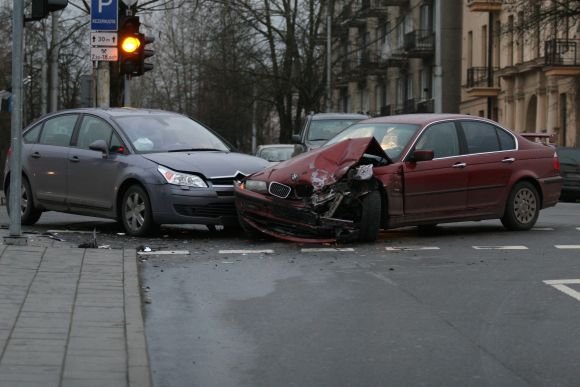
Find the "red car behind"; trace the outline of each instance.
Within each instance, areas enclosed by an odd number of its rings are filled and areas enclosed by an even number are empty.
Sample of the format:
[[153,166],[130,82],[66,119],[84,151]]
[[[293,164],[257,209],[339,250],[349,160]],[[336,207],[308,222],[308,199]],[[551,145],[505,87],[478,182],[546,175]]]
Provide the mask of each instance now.
[[500,218],[505,227],[511,230],[529,230],[536,223],[540,210],[555,205],[559,199],[562,182],[559,163],[555,148],[530,141],[490,120],[469,116],[449,114],[424,114],[380,117],[362,121],[346,129],[317,150],[311,151],[249,176],[235,187],[236,205],[242,226],[250,233],[263,233],[295,242],[374,241],[380,229],[408,226],[432,227],[439,223]]

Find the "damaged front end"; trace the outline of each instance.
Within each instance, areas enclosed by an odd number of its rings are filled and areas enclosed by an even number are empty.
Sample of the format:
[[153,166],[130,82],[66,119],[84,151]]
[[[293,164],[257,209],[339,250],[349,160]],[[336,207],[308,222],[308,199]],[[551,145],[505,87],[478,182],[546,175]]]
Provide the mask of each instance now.
[[362,198],[371,192],[379,189],[379,183],[374,177],[374,168],[391,162],[373,137],[367,138],[351,139],[311,152],[304,154],[261,172],[250,176],[243,181],[237,183],[235,188],[236,204],[242,226],[282,239],[296,242],[315,243],[357,240],[363,209]]

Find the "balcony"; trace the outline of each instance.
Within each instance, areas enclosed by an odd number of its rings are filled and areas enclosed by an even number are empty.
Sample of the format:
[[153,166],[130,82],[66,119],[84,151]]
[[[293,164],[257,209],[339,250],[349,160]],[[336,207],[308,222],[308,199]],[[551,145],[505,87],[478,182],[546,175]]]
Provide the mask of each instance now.
[[415,58],[424,58],[432,56],[434,53],[435,41],[434,36],[435,38],[434,32],[430,30],[416,30],[405,34],[404,39],[404,47],[408,57]]
[[499,12],[502,10],[503,0],[468,0],[467,3],[468,9],[473,12]]
[[417,103],[416,113],[434,113],[434,99],[427,99],[429,100],[424,100]]
[[491,70],[487,67],[472,67],[467,70],[467,95],[473,97],[497,97],[501,91],[498,80],[494,78],[493,73],[496,69],[492,68]]
[[580,40],[558,39],[554,39],[545,42],[544,51],[545,66],[544,71],[547,76],[574,76],[580,74]]
[[337,18],[340,20],[340,24],[345,27],[363,27],[366,23],[366,19],[361,13],[359,8],[351,4],[346,4],[343,8]]

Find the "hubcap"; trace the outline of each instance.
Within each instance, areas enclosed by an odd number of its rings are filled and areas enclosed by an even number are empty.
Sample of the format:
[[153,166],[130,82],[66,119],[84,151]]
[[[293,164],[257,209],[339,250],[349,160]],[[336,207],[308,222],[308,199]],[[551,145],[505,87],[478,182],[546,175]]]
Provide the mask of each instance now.
[[126,222],[127,224],[132,230],[137,231],[142,227],[145,221],[145,215],[146,211],[145,207],[145,203],[143,199],[138,193],[131,193],[127,199],[124,210]]
[[515,196],[514,201],[514,208],[515,216],[518,222],[524,224],[528,223],[533,220],[537,210],[537,205],[536,198],[533,192],[529,188],[525,188],[518,191]]
[[21,190],[21,215],[24,215],[28,206],[28,197],[27,192],[24,185],[22,185]]

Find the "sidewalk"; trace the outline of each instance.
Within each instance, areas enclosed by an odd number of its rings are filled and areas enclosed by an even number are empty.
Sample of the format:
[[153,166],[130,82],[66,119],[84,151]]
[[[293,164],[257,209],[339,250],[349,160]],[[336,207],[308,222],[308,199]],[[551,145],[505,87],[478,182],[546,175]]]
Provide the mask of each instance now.
[[4,230],[0,230],[0,387],[67,387],[116,386],[151,387],[151,378],[144,329],[135,250],[112,250],[46,246],[33,241],[27,246],[8,246],[3,244]]

